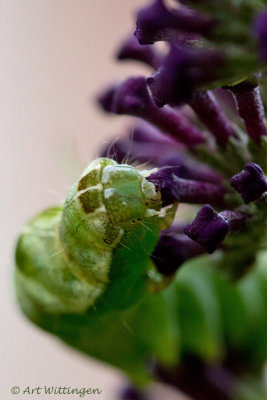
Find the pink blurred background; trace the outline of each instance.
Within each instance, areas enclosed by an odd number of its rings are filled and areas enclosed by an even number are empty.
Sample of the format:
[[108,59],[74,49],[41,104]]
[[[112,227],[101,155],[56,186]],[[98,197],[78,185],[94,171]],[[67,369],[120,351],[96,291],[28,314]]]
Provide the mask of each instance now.
[[[122,37],[134,28],[134,12],[143,1],[131,0],[0,0],[0,36],[2,40],[1,59],[1,105],[0,110],[1,132],[1,170],[2,174],[1,219],[2,233],[1,242],[1,378],[0,392],[5,400],[29,397],[33,399],[48,399],[46,395],[12,395],[10,390],[13,386],[26,387],[48,386],[97,387],[103,390],[102,395],[96,397],[102,400],[118,400],[117,392],[123,381],[122,374],[109,367],[93,361],[63,345],[57,340],[30,324],[20,313],[16,305],[12,285],[13,253],[16,237],[23,223],[39,211],[62,200],[70,186],[84,168],[97,154],[97,150],[104,141],[123,132],[127,119],[105,117],[97,110],[93,101],[94,95],[112,79],[120,79],[138,71],[137,66],[130,64],[118,65],[112,56]],[[160,398],[177,399],[178,395],[168,389],[161,389]],[[78,396],[56,396],[60,398],[78,398]]]

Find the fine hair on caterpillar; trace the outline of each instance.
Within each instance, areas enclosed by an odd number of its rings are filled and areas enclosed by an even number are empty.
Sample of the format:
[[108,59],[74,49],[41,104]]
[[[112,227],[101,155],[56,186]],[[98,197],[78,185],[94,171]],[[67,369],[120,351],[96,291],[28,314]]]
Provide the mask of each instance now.
[[[123,160],[118,160],[116,150],[115,144],[120,140],[120,137],[115,138],[111,141],[109,146],[107,150],[107,158],[109,158],[113,159],[117,162],[123,164],[129,164],[134,165],[134,159],[130,158],[131,154],[131,152],[134,140],[133,136],[134,132],[134,130],[135,129],[131,128],[130,138],[130,142],[129,147],[127,151],[126,152],[126,148],[124,152],[125,154],[122,159]],[[113,148],[113,153],[112,151]]]
[[55,207],[45,211],[30,221],[19,237],[16,252],[16,289],[18,299],[23,310],[34,321],[40,313],[56,314],[69,313],[79,314],[95,309],[121,309],[130,306],[145,288],[148,277],[147,273],[151,265],[150,256],[157,242],[160,230],[167,228],[174,216],[162,213],[161,198],[153,183],[144,178],[149,175],[149,171],[139,171],[135,168],[126,164],[119,164],[115,161],[107,158],[101,158],[92,162],[85,170],[78,181],[70,190],[62,207]]
[[119,135],[118,137],[112,139],[111,141],[105,140],[105,142],[108,146],[106,152],[106,157],[109,158],[113,159],[118,162],[118,160],[116,158],[116,152],[112,151],[112,148],[113,150],[116,143],[119,139]]
[[[135,128],[131,128],[131,130],[128,135],[127,139],[121,139],[119,136],[114,138],[110,141],[106,141],[107,146],[103,146],[103,153],[105,157],[110,158],[121,164],[129,164],[133,166],[139,170],[145,169],[148,165],[150,168],[153,163],[153,158],[149,159],[147,156],[144,162],[140,162],[139,157],[134,156],[135,152],[133,148],[135,141],[134,136]],[[122,155],[120,148],[122,145]],[[116,145],[118,143],[119,147],[118,149]],[[123,153],[123,158],[122,156]]]

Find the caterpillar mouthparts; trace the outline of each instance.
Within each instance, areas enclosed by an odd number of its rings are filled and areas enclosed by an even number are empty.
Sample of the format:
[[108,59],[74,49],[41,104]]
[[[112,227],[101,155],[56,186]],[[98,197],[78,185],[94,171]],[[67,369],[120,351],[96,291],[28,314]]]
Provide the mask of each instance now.
[[[33,320],[37,318],[40,312],[56,314],[67,313],[83,313],[95,307],[111,307],[116,308],[127,307],[144,287],[148,267],[151,263],[150,256],[156,244],[164,220],[168,225],[171,221],[169,215],[162,216],[160,193],[156,192],[154,184],[146,180],[147,172],[138,171],[134,167],[105,158],[98,158],[86,168],[78,182],[70,189],[63,207],[57,207],[44,211],[27,224],[19,237],[16,250],[16,290],[18,299],[23,310]],[[133,258],[139,259],[138,264],[133,262]]]

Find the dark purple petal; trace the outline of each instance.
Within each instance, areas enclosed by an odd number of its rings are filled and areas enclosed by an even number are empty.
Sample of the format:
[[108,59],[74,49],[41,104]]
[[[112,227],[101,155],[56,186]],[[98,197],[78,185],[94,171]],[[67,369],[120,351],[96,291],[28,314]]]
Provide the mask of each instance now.
[[231,232],[233,232],[237,230],[241,230],[244,228],[244,224],[247,216],[243,213],[233,211],[229,210],[225,210],[221,212],[220,211],[219,215],[224,218],[226,222],[228,222],[230,229]]
[[258,82],[257,84],[256,79],[254,82],[248,81],[244,81],[234,86],[229,86],[228,88],[232,93],[235,99],[237,108],[240,116],[243,120],[245,124],[248,135],[258,144],[261,145],[261,137],[267,135],[265,124],[265,119],[264,110],[259,91]]
[[202,207],[197,214],[196,218],[190,223],[185,228],[184,232],[187,236],[201,245],[206,249],[208,253],[213,253],[217,248],[223,241],[230,230],[229,223],[214,210],[211,206],[207,204]]
[[150,5],[140,10],[137,16],[137,24],[135,34],[140,44],[153,44],[154,42],[164,40],[164,41],[181,40],[183,41],[186,37],[184,32],[193,33],[197,33],[206,36],[210,36],[215,23],[209,18],[185,7],[180,7],[176,9],[168,9],[162,0],[156,0]]
[[222,205],[224,201],[225,190],[223,186],[219,184],[215,184],[185,179],[179,177],[179,167],[164,167],[151,174],[147,179],[155,184],[157,190],[161,192],[162,202],[164,206],[177,202],[181,202],[195,204],[202,204],[208,202],[214,205]]
[[117,58],[120,60],[131,60],[140,61],[155,69],[159,68],[161,61],[161,56],[157,52],[153,46],[149,45],[140,45],[137,40],[136,37],[131,35],[121,46],[117,54]]
[[153,252],[151,257],[156,266],[157,270],[162,274],[167,276],[175,273],[178,268],[185,262],[190,259],[203,253],[204,251],[203,247],[199,245],[186,236],[185,234],[173,232],[169,229],[161,232],[159,240]]
[[260,166],[254,163],[248,163],[241,172],[233,176],[231,180],[231,186],[240,193],[245,203],[249,203],[249,202],[257,200],[267,189],[267,181],[263,172]]
[[230,137],[236,136],[235,135],[234,131],[229,121],[225,115],[220,105],[217,101],[214,95],[209,91],[199,91],[197,90],[193,92],[192,96],[189,101],[190,105],[203,123],[210,131],[216,139],[217,143],[223,147],[225,147]]
[[218,213],[208,204],[206,204],[198,212],[195,219],[185,227],[184,232],[188,237],[195,241],[206,249],[208,253],[213,253],[220,245],[224,240],[228,233],[243,229],[247,217],[248,216],[242,213],[228,210]]
[[219,68],[222,66],[222,57],[218,53],[207,51],[193,50],[189,48],[184,48],[172,45],[169,53],[165,58],[159,70],[147,79],[148,84],[152,93],[153,99],[155,103],[159,108],[166,104],[176,105],[189,100],[192,94],[193,90],[204,84],[212,80],[217,76]]
[[113,112],[117,114],[127,114],[135,116],[144,117],[153,110],[154,106],[145,81],[145,78],[141,77],[136,77],[128,79],[120,85],[114,95],[113,102]]
[[260,57],[264,60],[266,60],[267,58],[267,10],[264,10],[259,13],[254,20],[254,22],[252,28],[254,33],[258,40]]
[[[105,111],[112,112],[116,114],[125,114],[141,118],[151,123],[164,132],[170,135],[181,142],[192,148],[206,141],[200,131],[194,126],[190,124],[183,114],[168,107],[164,107],[163,109],[159,109],[154,103],[149,92],[146,81],[144,77],[134,77],[128,79],[119,86],[112,94],[112,96],[103,94],[99,99],[105,99],[105,101],[99,100],[100,105],[105,104]],[[111,100],[111,104],[108,104],[107,98]]]

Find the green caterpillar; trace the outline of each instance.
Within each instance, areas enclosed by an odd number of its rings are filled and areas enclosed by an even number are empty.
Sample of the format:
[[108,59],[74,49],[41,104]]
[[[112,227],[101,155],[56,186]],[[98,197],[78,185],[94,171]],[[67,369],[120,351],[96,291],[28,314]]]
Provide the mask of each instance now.
[[23,230],[17,242],[15,279],[17,298],[25,314],[38,326],[56,335],[70,345],[96,358],[118,367],[127,373],[133,382],[139,385],[144,383],[151,378],[150,361],[155,360],[166,367],[176,365],[187,355],[193,355],[208,362],[220,361],[231,351],[244,355],[251,365],[262,365],[266,359],[267,349],[266,335],[267,321],[266,313],[267,299],[266,252],[260,254],[257,261],[258,267],[235,287],[214,272],[215,260],[209,256],[199,257],[187,263],[168,287],[159,293],[152,290],[157,287],[156,276],[150,256],[157,242],[160,230],[168,227],[174,216],[176,205],[169,212],[161,209],[160,194],[156,193],[154,185],[144,178],[150,171],[138,172],[135,168],[107,159],[99,159],[92,162],[69,192],[64,206],[47,210],[35,217]]
[[[139,172],[131,166],[118,164],[113,160],[102,158],[91,163],[68,193],[64,206],[46,210],[36,217],[25,227],[18,240],[16,252],[16,271],[15,276],[17,297],[23,310],[30,319],[38,325],[60,336],[67,341],[87,352],[130,371],[134,376],[143,375],[142,356],[138,358],[139,369],[131,360],[136,357],[134,343],[137,339],[126,328],[136,316],[137,303],[148,301],[149,271],[152,265],[150,256],[157,242],[160,230],[167,227],[173,218],[176,204],[170,214],[161,211],[160,195],[156,191],[154,185],[145,179],[145,172]],[[162,302],[156,295],[152,295],[154,304]],[[86,336],[86,343],[82,343],[81,336]],[[118,340],[117,349],[114,340]]]

